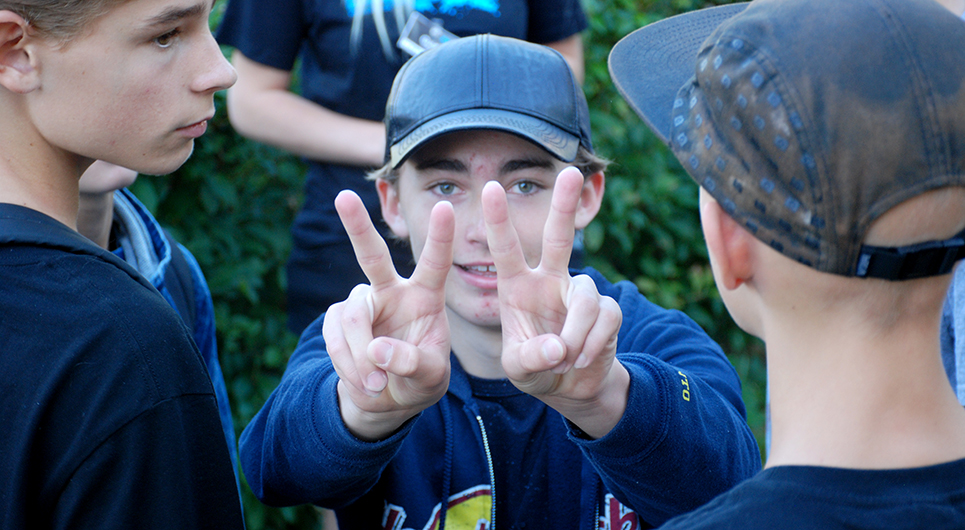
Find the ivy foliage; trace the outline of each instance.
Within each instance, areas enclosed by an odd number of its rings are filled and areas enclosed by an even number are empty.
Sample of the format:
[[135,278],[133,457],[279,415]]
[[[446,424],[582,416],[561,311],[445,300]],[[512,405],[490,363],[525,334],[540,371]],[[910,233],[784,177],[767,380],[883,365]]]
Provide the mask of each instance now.
[[[141,177],[131,189],[197,258],[207,278],[215,304],[219,352],[239,435],[278,383],[298,339],[285,328],[285,264],[291,245],[289,230],[301,202],[305,165],[293,156],[238,136],[227,121],[223,93],[216,95],[217,116],[209,123],[209,132],[197,141],[194,155],[179,171],[164,177]],[[586,262],[613,280],[630,280],[654,303],[688,313],[721,344],[741,377],[749,422],[763,448],[765,376],[762,344],[739,330],[728,315],[715,288],[702,237],[697,210],[697,187],[665,146],[647,128],[615,90],[607,68],[607,56],[613,45],[630,31],[667,16],[728,1],[704,2],[693,0],[583,0],[591,23],[584,35],[587,92],[596,152],[613,162],[607,172],[607,187],[602,211],[585,232]],[[320,528],[321,524],[313,507],[272,508],[257,502],[247,485],[242,486],[247,525],[250,530]],[[227,0],[218,0],[212,22],[216,26]]]

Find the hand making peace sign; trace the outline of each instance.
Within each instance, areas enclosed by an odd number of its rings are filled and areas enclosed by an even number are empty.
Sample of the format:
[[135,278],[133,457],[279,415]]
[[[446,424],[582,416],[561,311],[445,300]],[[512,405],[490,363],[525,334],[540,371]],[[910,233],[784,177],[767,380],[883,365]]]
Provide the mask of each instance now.
[[630,376],[621,364],[615,361],[617,336],[622,320],[622,313],[616,301],[609,297],[600,295],[592,279],[584,275],[571,277],[567,269],[574,238],[574,222],[584,181],[582,174],[576,168],[567,168],[560,173],[555,183],[550,211],[545,224],[540,264],[533,270],[526,263],[516,230],[509,216],[505,191],[497,182],[486,183],[482,198],[489,248],[496,265],[503,345],[502,366],[508,377],[519,389],[540,399],[595,437],[605,435],[623,415]]
[[454,216],[451,204],[441,201],[431,210],[428,238],[411,279],[402,278],[396,272],[386,244],[373,225],[359,197],[351,191],[342,191],[335,200],[336,209],[351,240],[359,263],[371,285],[358,285],[346,300],[330,307],[323,322],[323,334],[329,354],[340,379],[338,386],[339,400],[343,421],[354,434],[364,439],[377,439],[389,434],[409,418],[438,401],[448,388],[450,369],[450,338],[445,306],[445,282],[452,263],[452,246],[454,234]]

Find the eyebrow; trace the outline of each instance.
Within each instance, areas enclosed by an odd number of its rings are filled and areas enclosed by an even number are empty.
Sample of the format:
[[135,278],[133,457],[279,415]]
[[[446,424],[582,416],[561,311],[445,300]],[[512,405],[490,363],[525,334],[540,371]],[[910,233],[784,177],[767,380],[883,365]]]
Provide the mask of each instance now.
[[200,2],[185,8],[173,7],[167,8],[159,14],[147,20],[145,24],[146,27],[162,26],[177,22],[186,19],[203,15],[206,10],[205,2]]
[[500,173],[505,174],[515,171],[534,168],[541,169],[553,169],[554,165],[553,160],[548,157],[526,157],[526,158],[510,160],[501,168]]
[[[538,157],[532,156],[507,161],[500,169],[500,175],[505,175],[517,171],[534,168],[543,169],[551,169],[554,167],[553,160],[548,157]],[[466,166],[460,160],[445,158],[427,158],[422,160],[414,161],[417,169],[421,171],[430,170],[434,170],[456,172],[467,172]]]
[[459,160],[444,158],[427,158],[422,160],[414,161],[417,169],[421,171],[433,169],[434,170],[454,172],[467,172],[465,165]]

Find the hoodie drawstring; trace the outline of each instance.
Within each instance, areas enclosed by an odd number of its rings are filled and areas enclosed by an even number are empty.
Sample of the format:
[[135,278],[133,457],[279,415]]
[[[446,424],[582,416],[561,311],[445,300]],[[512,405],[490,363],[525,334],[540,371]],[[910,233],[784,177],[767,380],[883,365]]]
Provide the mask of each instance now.
[[448,499],[451,495],[451,477],[453,457],[453,437],[451,416],[451,412],[448,398],[445,396],[439,401],[442,407],[445,442],[444,471],[442,489],[442,497],[438,530],[442,530],[445,526],[448,504]]

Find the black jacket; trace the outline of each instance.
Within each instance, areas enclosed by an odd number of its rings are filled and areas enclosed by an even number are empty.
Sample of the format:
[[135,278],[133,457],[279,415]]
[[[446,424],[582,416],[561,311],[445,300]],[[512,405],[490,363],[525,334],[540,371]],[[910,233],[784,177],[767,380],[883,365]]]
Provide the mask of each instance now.
[[99,248],[69,228],[47,216],[19,206],[0,204],[0,426],[0,528],[243,528],[240,503],[227,446],[210,442],[223,436],[213,391],[198,350],[180,318],[149,282],[116,256]]

